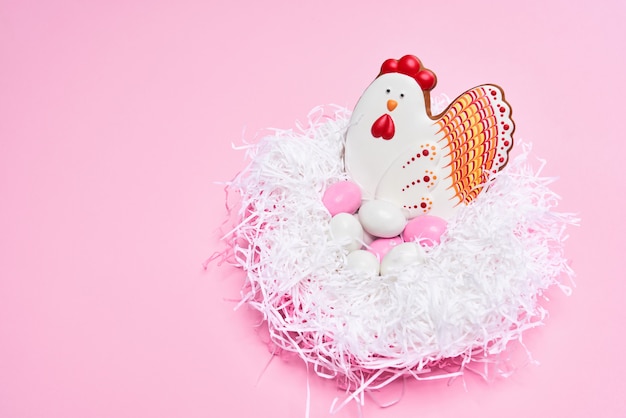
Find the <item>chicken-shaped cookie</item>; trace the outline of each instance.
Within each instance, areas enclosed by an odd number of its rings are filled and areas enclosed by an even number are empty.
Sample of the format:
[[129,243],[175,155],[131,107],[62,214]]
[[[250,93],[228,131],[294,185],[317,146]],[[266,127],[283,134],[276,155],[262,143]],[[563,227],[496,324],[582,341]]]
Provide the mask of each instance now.
[[431,115],[429,92],[436,86],[436,75],[423,67],[419,59],[410,54],[398,60],[392,59],[384,61],[379,75],[366,90],[355,107],[347,134],[345,152],[346,171],[361,188],[365,200],[377,199],[392,202],[405,209],[409,218],[426,213],[449,219],[457,208],[472,201],[487,183],[491,175],[504,167],[508,160],[508,154],[513,144],[514,125],[511,119],[511,108],[504,98],[504,93],[498,86],[487,84],[470,89],[456,99],[439,115]]

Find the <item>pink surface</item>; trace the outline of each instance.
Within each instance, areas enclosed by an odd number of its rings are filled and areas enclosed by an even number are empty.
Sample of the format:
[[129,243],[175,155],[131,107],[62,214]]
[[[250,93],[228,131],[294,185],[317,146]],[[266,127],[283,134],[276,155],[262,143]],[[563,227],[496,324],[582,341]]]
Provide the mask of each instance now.
[[[230,148],[263,127],[290,127],[315,105],[331,103],[352,107],[384,59],[414,52],[438,75],[438,91],[452,96],[485,81],[502,85],[514,110],[518,138],[534,142],[534,154],[549,161],[544,173],[561,177],[554,187],[563,197],[561,210],[579,212],[584,224],[573,231],[566,250],[577,272],[577,287],[571,298],[552,290],[547,326],[528,333],[525,342],[541,365],[524,367],[510,378],[487,383],[474,376],[447,386],[446,382],[410,382],[399,406],[382,410],[370,401],[363,412],[366,417],[626,416],[622,387],[626,281],[622,270],[625,225],[623,100],[626,94],[624,49],[626,9],[623,1],[570,2],[540,1],[510,3],[485,0],[423,3],[414,1],[358,2],[318,1],[296,6],[293,2],[109,1],[24,2],[3,0],[0,5],[0,417],[206,417],[219,416],[304,417],[307,386],[307,371],[297,359],[275,359],[257,383],[270,354],[254,327],[259,319],[247,309],[233,312],[242,274],[229,267],[202,269],[202,261],[219,247],[216,231],[225,215],[222,187],[212,182],[231,178],[243,164],[243,154]],[[311,417],[326,417],[332,400],[340,394],[331,383],[310,375]],[[336,416],[358,417],[353,404]]]

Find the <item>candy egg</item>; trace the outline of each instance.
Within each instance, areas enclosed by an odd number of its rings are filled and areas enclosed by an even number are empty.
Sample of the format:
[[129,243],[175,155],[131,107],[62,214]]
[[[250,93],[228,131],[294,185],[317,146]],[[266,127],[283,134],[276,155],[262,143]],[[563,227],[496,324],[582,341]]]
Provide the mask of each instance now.
[[408,222],[402,234],[404,241],[418,242],[424,246],[432,246],[440,243],[440,238],[447,228],[447,221],[439,217],[430,215],[422,215],[414,218]]
[[368,244],[368,250],[376,256],[378,260],[382,260],[387,253],[393,248],[403,242],[402,238],[398,237],[393,238],[381,238],[374,241]]
[[346,213],[340,213],[332,217],[330,223],[330,227],[332,238],[349,251],[357,250],[361,248],[363,240],[363,229],[357,218],[350,214]]
[[380,266],[380,273],[383,275],[389,274],[411,264],[423,262],[424,256],[423,250],[419,244],[411,242],[406,242],[393,247],[386,255],[383,259]]
[[400,207],[390,202],[379,200],[372,200],[363,203],[359,211],[359,219],[364,229],[372,235],[382,238],[390,238],[399,235],[403,230],[406,224],[406,219],[404,213]]
[[361,204],[361,188],[356,184],[349,181],[340,181],[329,186],[326,190],[322,198],[322,202],[329,212],[333,216],[339,213],[348,213],[353,214],[358,210]]
[[380,266],[379,262],[375,255],[368,251],[362,250],[356,250],[348,254],[347,259],[347,267],[351,270],[360,272],[369,275],[378,275]]

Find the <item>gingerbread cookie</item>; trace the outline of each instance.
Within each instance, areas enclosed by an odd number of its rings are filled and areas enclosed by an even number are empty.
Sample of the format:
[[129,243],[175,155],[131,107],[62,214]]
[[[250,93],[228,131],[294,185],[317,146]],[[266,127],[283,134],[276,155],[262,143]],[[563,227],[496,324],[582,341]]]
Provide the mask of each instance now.
[[458,97],[439,115],[431,115],[430,92],[436,85],[436,77],[433,72],[423,67],[419,59],[411,55],[407,55],[398,60],[390,59],[385,61],[378,76],[365,91],[355,107],[347,134],[345,154],[345,165],[348,174],[362,189],[364,199],[387,200],[407,210],[409,219],[425,213],[445,218],[451,217],[459,206],[474,200],[492,175],[506,165],[513,142],[514,123],[511,119],[511,110],[500,87],[487,84],[470,89]]

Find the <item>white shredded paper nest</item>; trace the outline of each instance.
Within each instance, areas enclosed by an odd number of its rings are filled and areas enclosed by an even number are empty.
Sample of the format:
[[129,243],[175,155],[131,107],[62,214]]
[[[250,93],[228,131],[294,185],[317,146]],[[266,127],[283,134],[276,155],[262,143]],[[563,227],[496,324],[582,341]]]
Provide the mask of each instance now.
[[556,284],[569,294],[570,288],[563,282],[573,275],[563,252],[567,225],[577,223],[573,215],[554,212],[559,197],[547,187],[554,180],[540,177],[540,169],[531,168],[528,146],[502,170],[489,188],[451,220],[440,244],[427,252],[425,261],[393,275],[368,276],[346,269],[346,251],[331,239],[329,228],[330,215],[320,199],[329,184],[348,179],[343,167],[343,148],[350,112],[342,108],[318,108],[312,111],[307,124],[294,130],[274,131],[252,144],[244,146],[250,164],[227,185],[227,191],[240,199],[236,225],[224,238],[228,244],[227,257],[247,273],[241,303],[247,303],[263,314],[273,343],[278,350],[296,353],[321,377],[335,379],[355,397],[365,391],[381,387],[403,375],[419,379],[458,376],[473,363],[495,362],[510,341],[520,341],[523,332],[542,323],[547,313],[539,303],[546,289]]

